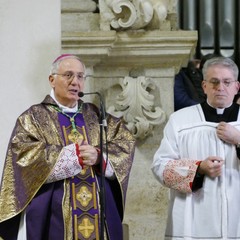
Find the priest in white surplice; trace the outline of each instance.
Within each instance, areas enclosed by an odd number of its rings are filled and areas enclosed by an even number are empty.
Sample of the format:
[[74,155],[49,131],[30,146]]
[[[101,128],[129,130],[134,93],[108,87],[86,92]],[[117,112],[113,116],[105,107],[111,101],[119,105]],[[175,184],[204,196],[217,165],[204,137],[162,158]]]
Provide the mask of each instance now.
[[238,69],[236,65],[231,59],[221,57],[208,60],[205,64],[203,70],[203,75],[204,79],[202,84],[204,91],[207,96],[207,101],[201,104],[185,108],[173,113],[170,117],[168,122],[164,130],[164,135],[159,148],[155,154],[152,166],[152,170],[155,176],[162,185],[170,188],[170,197],[167,226],[165,235],[165,239],[183,240],[214,240],[240,239],[240,132],[240,116],[239,105],[233,102],[234,96],[239,92]]

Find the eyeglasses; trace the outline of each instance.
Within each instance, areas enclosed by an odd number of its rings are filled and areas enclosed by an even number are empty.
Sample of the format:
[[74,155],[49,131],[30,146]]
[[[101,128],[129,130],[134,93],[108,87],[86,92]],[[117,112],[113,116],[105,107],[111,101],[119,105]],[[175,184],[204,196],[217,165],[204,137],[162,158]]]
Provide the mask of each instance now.
[[86,77],[87,76],[82,73],[76,73],[75,75],[75,73],[71,71],[68,71],[62,74],[56,73],[51,74],[54,75],[58,75],[63,77],[66,81],[70,81],[71,80],[75,77],[77,77],[78,82],[79,81],[83,81]]
[[229,87],[231,85],[232,85],[233,82],[237,82],[234,80],[225,80],[221,81],[217,79],[212,79],[208,81],[207,80],[205,81],[213,85],[213,87],[215,87],[219,86],[219,85],[221,82],[224,86]]

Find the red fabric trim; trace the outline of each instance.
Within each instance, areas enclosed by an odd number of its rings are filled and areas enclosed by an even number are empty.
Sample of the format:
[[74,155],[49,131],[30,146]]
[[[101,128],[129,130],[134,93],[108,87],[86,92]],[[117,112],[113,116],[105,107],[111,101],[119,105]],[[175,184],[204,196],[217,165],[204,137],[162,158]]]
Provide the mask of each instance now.
[[[198,166],[195,176],[194,180],[197,176],[198,174],[198,169],[202,161],[197,161],[196,164]],[[193,184],[193,182],[190,182],[189,185],[192,190]]]
[[[95,169],[98,174],[100,174],[100,162],[99,160],[99,164],[94,166]],[[106,169],[106,162],[104,158],[103,159],[103,169],[104,173]],[[98,159],[100,159],[100,155],[101,153],[100,149],[96,148],[98,155]]]
[[[104,172],[106,168],[106,162],[104,158],[103,159],[103,168]],[[100,159],[100,155],[101,153],[100,149],[96,148],[98,155],[98,159]]]
[[200,165],[202,161],[197,161],[196,164],[197,165],[199,166]]
[[76,153],[78,158],[79,163],[83,169],[83,165],[84,166],[82,157],[80,157],[80,152],[79,145],[77,144],[75,144],[76,149]]

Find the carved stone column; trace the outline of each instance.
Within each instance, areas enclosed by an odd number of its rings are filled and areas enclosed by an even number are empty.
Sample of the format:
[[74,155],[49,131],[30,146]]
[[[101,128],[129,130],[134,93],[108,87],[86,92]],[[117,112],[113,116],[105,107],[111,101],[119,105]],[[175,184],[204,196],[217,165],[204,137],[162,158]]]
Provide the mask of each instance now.
[[[104,97],[107,111],[117,116],[124,118],[128,127],[137,138],[137,147],[129,184],[124,222],[129,225],[129,240],[135,240],[144,239],[159,240],[163,239],[166,221],[167,199],[167,191],[154,178],[150,168],[152,163],[153,156],[159,145],[162,137],[162,131],[168,117],[173,111],[173,92],[174,76],[182,66],[186,64],[194,53],[197,40],[197,33],[190,31],[179,31],[175,29],[176,21],[175,0],[103,0],[95,1],[85,0],[71,1],[63,0],[62,5],[62,52],[76,54],[83,60],[87,67],[86,91],[99,91]],[[94,98],[86,99],[95,102]]]

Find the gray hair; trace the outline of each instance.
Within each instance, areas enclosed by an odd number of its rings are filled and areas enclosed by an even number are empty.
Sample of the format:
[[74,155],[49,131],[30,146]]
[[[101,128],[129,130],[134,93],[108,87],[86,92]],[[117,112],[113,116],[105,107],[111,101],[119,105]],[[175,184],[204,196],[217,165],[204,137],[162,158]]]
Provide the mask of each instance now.
[[238,67],[232,59],[225,57],[214,57],[212,58],[207,60],[204,64],[202,71],[203,75],[203,79],[206,80],[206,74],[208,69],[212,66],[221,65],[219,66],[225,67],[232,71],[233,75],[236,81],[237,79],[238,81],[238,77],[239,71]]
[[86,69],[85,65],[80,58],[74,55],[69,55],[71,54],[64,56],[61,57],[61,56],[56,59],[52,64],[50,70],[50,75],[51,75],[58,72],[59,66],[62,61],[66,59],[75,59],[79,61],[83,66],[84,72],[84,74]]

